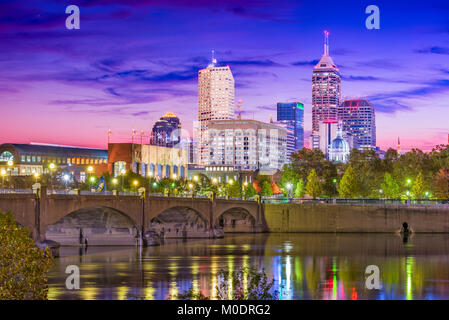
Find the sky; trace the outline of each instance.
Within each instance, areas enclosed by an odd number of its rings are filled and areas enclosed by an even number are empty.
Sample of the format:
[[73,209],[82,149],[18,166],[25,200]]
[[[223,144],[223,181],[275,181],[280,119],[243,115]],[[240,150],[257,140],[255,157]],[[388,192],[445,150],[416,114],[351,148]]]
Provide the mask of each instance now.
[[[400,136],[402,151],[414,148],[430,150],[437,144],[447,143],[449,131],[449,2],[432,0],[422,1],[352,1],[335,1],[230,0],[226,1],[94,0],[0,0],[0,143],[23,143],[36,142],[102,148],[106,148],[108,128],[112,130],[111,142],[130,142],[132,129],[149,132],[156,120],[169,111],[180,117],[183,127],[190,132],[197,117],[198,70],[207,67],[213,49],[219,64],[229,65],[235,78],[237,100],[242,99],[243,117],[268,122],[272,113],[275,119],[277,102],[298,101],[305,103],[305,119],[306,145],[311,131],[311,83],[313,67],[323,54],[324,29],[330,32],[330,54],[342,74],[342,98],[368,98],[375,107],[378,146],[385,150],[396,145]],[[364,24],[368,16],[364,9],[372,3],[380,8],[380,30],[368,30]],[[66,29],[67,5],[77,5],[80,9],[80,29]]]

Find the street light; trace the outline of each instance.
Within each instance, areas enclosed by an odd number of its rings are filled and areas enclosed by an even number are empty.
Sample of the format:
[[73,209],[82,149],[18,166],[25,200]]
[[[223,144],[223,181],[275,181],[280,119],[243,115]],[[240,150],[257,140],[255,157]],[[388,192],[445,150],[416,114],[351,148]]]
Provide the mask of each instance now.
[[63,177],[63,179],[65,183],[66,188],[67,190],[67,184],[70,178],[68,174],[65,174]]
[[90,180],[91,188],[92,189],[93,188],[93,184],[95,181],[95,177],[93,176],[91,176],[89,180]]
[[36,184],[37,182],[39,177],[39,173],[35,171],[34,174]]
[[197,182],[199,178],[197,177],[199,176],[194,176],[193,179],[196,183]]
[[126,170],[124,169],[122,169],[121,172],[121,187],[123,193],[124,190],[124,175],[126,174]]
[[2,176],[2,188],[4,188],[4,179],[6,174],[6,170],[2,169],[0,173]]
[[13,165],[14,164],[12,160],[8,160],[7,162],[9,174],[10,175],[9,182],[9,188],[11,188],[11,182],[12,172],[12,168],[11,168]]
[[138,181],[136,179],[135,181],[134,179],[133,184],[135,188],[135,193],[136,191],[136,189],[138,185]]
[[288,197],[290,197],[290,192],[292,188],[292,184],[290,183],[288,183],[286,187],[287,187],[288,193]]
[[177,178],[177,174],[175,173],[174,172],[172,178],[176,180]]

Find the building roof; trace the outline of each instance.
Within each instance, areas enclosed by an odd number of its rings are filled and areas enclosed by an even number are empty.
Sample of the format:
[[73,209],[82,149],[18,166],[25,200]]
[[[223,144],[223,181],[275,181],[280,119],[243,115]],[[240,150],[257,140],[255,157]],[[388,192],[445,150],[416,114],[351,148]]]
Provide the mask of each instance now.
[[87,157],[108,158],[108,151],[103,149],[81,148],[76,147],[56,146],[43,145],[23,144],[4,144],[0,146],[0,151],[12,150],[18,152],[16,153],[20,155],[24,154],[29,155],[48,155],[60,157]]

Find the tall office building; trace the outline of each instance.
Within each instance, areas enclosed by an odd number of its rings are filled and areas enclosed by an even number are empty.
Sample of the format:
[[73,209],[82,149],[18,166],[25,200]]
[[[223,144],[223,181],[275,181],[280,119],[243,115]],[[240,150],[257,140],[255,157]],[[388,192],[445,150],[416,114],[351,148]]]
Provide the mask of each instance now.
[[199,128],[200,132],[199,141],[197,149],[198,154],[196,159],[199,165],[207,165],[209,158],[208,141],[209,143],[208,132],[208,125],[210,120],[230,120],[234,119],[235,100],[235,94],[234,79],[229,66],[218,67],[216,59],[212,58],[212,60],[208,67],[199,71],[198,74],[199,96],[198,113]]
[[155,145],[171,147],[180,142],[180,134],[179,130],[181,126],[179,118],[175,114],[168,112],[163,116],[154,124],[150,140],[150,145]]
[[352,134],[359,149],[376,149],[376,136],[375,113],[374,108],[368,100],[364,99],[350,99],[342,102],[338,111],[338,118],[343,122],[343,131]]
[[239,170],[272,170],[281,169],[286,160],[286,133],[285,129],[273,124],[252,120],[218,120],[210,122],[210,152],[209,165],[230,165]]
[[318,134],[319,128],[319,122],[337,119],[337,111],[341,95],[341,79],[339,71],[329,54],[329,44],[328,37],[329,33],[325,31],[325,36],[324,53],[318,64],[314,67],[312,81],[312,133]]
[[276,122],[269,122],[286,130],[286,162],[290,162],[291,160],[291,154],[296,152],[298,150],[296,147],[295,127],[289,122],[287,121],[280,121]]
[[294,149],[297,150],[302,149],[304,145],[304,104],[299,102],[290,102],[288,103],[277,103],[277,124],[284,123],[286,127],[290,126],[294,126]]

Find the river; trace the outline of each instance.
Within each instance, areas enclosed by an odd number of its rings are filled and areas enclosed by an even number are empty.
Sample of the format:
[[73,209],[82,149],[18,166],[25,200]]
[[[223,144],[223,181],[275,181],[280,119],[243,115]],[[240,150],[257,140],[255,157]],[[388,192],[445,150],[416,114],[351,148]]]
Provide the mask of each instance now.
[[[323,299],[449,299],[449,234],[416,234],[406,240],[395,234],[250,234],[234,235],[226,234],[225,239],[173,240],[160,246],[140,249],[135,247],[89,247],[85,250],[74,247],[61,247],[60,254],[49,274],[49,299],[168,299],[178,293],[183,293],[191,288],[196,292],[201,291],[205,296],[216,298],[217,273],[222,269],[231,270],[252,266],[264,269],[269,278],[275,280],[274,288],[278,293],[278,298],[284,300]],[[80,271],[80,290],[67,290],[65,284],[67,275],[65,271],[68,265],[77,265]],[[366,269],[371,264],[379,267],[381,289],[368,289],[365,283]]]

